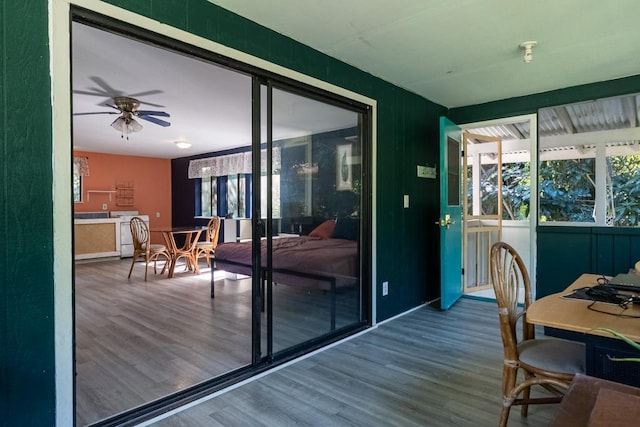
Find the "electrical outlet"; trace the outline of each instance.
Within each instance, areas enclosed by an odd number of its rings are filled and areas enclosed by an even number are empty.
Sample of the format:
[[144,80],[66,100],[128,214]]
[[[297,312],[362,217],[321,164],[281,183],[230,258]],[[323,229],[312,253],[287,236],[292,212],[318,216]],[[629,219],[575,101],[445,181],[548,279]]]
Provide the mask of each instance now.
[[156,212],[156,218],[160,218],[160,212]]
[[105,211],[108,209],[108,205],[105,203],[103,203],[102,206],[102,210]]
[[384,281],[382,284],[382,296],[387,296],[389,291],[388,286],[388,281]]
[[409,195],[404,195],[403,198],[403,207],[405,208],[409,208]]

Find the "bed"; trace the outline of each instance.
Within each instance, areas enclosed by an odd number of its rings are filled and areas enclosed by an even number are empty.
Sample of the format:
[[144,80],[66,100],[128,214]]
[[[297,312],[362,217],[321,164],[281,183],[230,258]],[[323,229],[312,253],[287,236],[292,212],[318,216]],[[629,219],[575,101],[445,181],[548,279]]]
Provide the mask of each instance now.
[[[330,238],[326,239],[310,236],[297,236],[293,237],[275,237],[272,241],[272,260],[273,282],[292,285],[319,288],[323,290],[332,290],[336,288],[353,285],[359,275],[358,249],[356,241],[337,238]],[[238,243],[223,243],[218,245],[215,252],[215,268],[233,273],[252,276],[252,241]],[[261,250],[261,269],[262,278],[266,279],[267,257],[266,241],[263,240]]]
[[[350,219],[326,220],[306,236],[275,236],[272,240],[271,270],[267,268],[267,241],[262,238],[261,253],[261,266],[259,272],[262,285],[262,295],[266,297],[267,275],[271,271],[271,281],[275,284],[288,285],[296,289],[301,289],[305,292],[317,291],[329,293],[331,309],[331,329],[335,328],[336,295],[343,289],[347,292],[355,290],[352,294],[359,298],[360,269],[359,249],[358,245],[359,221]],[[223,243],[218,245],[215,251],[215,269],[249,276],[253,275],[252,260],[252,241],[233,243]],[[213,270],[212,268],[211,291],[211,299],[215,296],[214,289]],[[262,298],[263,308],[266,298]]]

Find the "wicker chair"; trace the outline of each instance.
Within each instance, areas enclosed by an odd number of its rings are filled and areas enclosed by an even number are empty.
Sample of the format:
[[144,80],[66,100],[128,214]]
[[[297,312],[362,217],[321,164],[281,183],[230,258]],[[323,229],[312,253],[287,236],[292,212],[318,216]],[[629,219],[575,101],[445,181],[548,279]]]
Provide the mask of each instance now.
[[[492,246],[490,254],[490,270],[497,303],[504,354],[502,385],[504,400],[499,425],[506,427],[511,407],[515,405],[521,405],[521,415],[526,417],[529,404],[559,403],[575,374],[585,372],[585,349],[582,343],[556,339],[535,339],[534,325],[526,321],[526,310],[532,302],[532,297],[530,279],[522,259],[512,246],[503,242],[497,242]],[[532,385],[539,385],[552,392],[552,396],[531,398],[530,391]],[[520,289],[524,289],[524,305],[519,307],[518,298]],[[517,325],[520,321],[522,325],[522,340],[518,342]],[[523,382],[517,383],[518,369],[523,371],[524,377]]]
[[147,269],[149,262],[154,261],[154,274],[157,274],[156,264],[159,257],[165,257],[166,261],[161,272],[162,275],[170,262],[170,255],[165,245],[153,244],[149,244],[149,232],[147,224],[140,217],[132,217],[130,224],[130,228],[132,235],[134,247],[134,252],[128,278],[130,278],[135,262],[141,260],[145,262],[145,281],[147,281]]
[[215,254],[215,249],[218,243],[220,224],[220,218],[214,215],[210,220],[207,226],[205,241],[197,242],[195,250],[196,254],[196,263],[201,258],[206,258],[207,266],[210,266],[210,257]]

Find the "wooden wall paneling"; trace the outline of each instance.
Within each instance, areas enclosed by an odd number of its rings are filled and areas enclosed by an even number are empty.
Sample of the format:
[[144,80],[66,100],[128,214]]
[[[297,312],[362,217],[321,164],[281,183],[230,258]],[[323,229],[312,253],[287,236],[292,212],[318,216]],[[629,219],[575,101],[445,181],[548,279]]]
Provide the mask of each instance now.
[[591,231],[587,228],[551,226],[537,226],[537,233],[537,298],[563,290],[578,277],[585,272],[593,272]]
[[55,398],[54,311],[52,188],[53,178],[52,159],[51,102],[48,19],[48,1],[32,1],[22,2],[4,2],[0,8],[0,31],[3,35],[0,48],[3,64],[0,70],[0,110],[4,112],[0,124],[0,241],[0,380],[0,420],[7,425],[53,425],[55,418]]

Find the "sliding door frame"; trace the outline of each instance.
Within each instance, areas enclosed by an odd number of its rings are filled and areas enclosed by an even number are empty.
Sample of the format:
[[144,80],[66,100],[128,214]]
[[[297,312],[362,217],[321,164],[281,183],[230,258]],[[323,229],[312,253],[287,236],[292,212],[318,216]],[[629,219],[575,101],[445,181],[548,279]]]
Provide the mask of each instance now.
[[[267,183],[266,194],[272,194],[273,105],[273,89],[331,105],[358,114],[358,137],[361,142],[361,177],[362,187],[359,201],[361,216],[358,244],[359,262],[359,322],[355,325],[343,327],[286,349],[274,353],[273,338],[273,281],[272,246],[273,232],[272,197],[267,197],[267,216],[265,225],[259,208],[261,187],[260,177],[262,137],[260,129],[253,128],[253,211],[253,251],[254,273],[252,286],[258,297],[253,299],[254,326],[260,327],[260,315],[262,308],[266,306],[267,322],[267,353],[261,358],[254,352],[254,362],[259,361],[270,363],[289,360],[356,332],[367,328],[373,324],[372,315],[372,220],[373,212],[371,150],[371,109],[368,105],[345,102],[343,98],[334,96],[326,97],[324,92],[315,90],[310,92],[307,87],[287,81],[255,77],[253,89],[253,112],[258,116],[261,112],[261,87],[266,87],[266,143]],[[261,265],[260,237],[264,231],[266,239],[266,268],[262,277],[256,266]],[[253,331],[253,345],[259,348],[261,341],[260,331]],[[266,282],[264,300],[260,300],[262,280]],[[253,125],[262,124],[262,119],[254,116]]]

